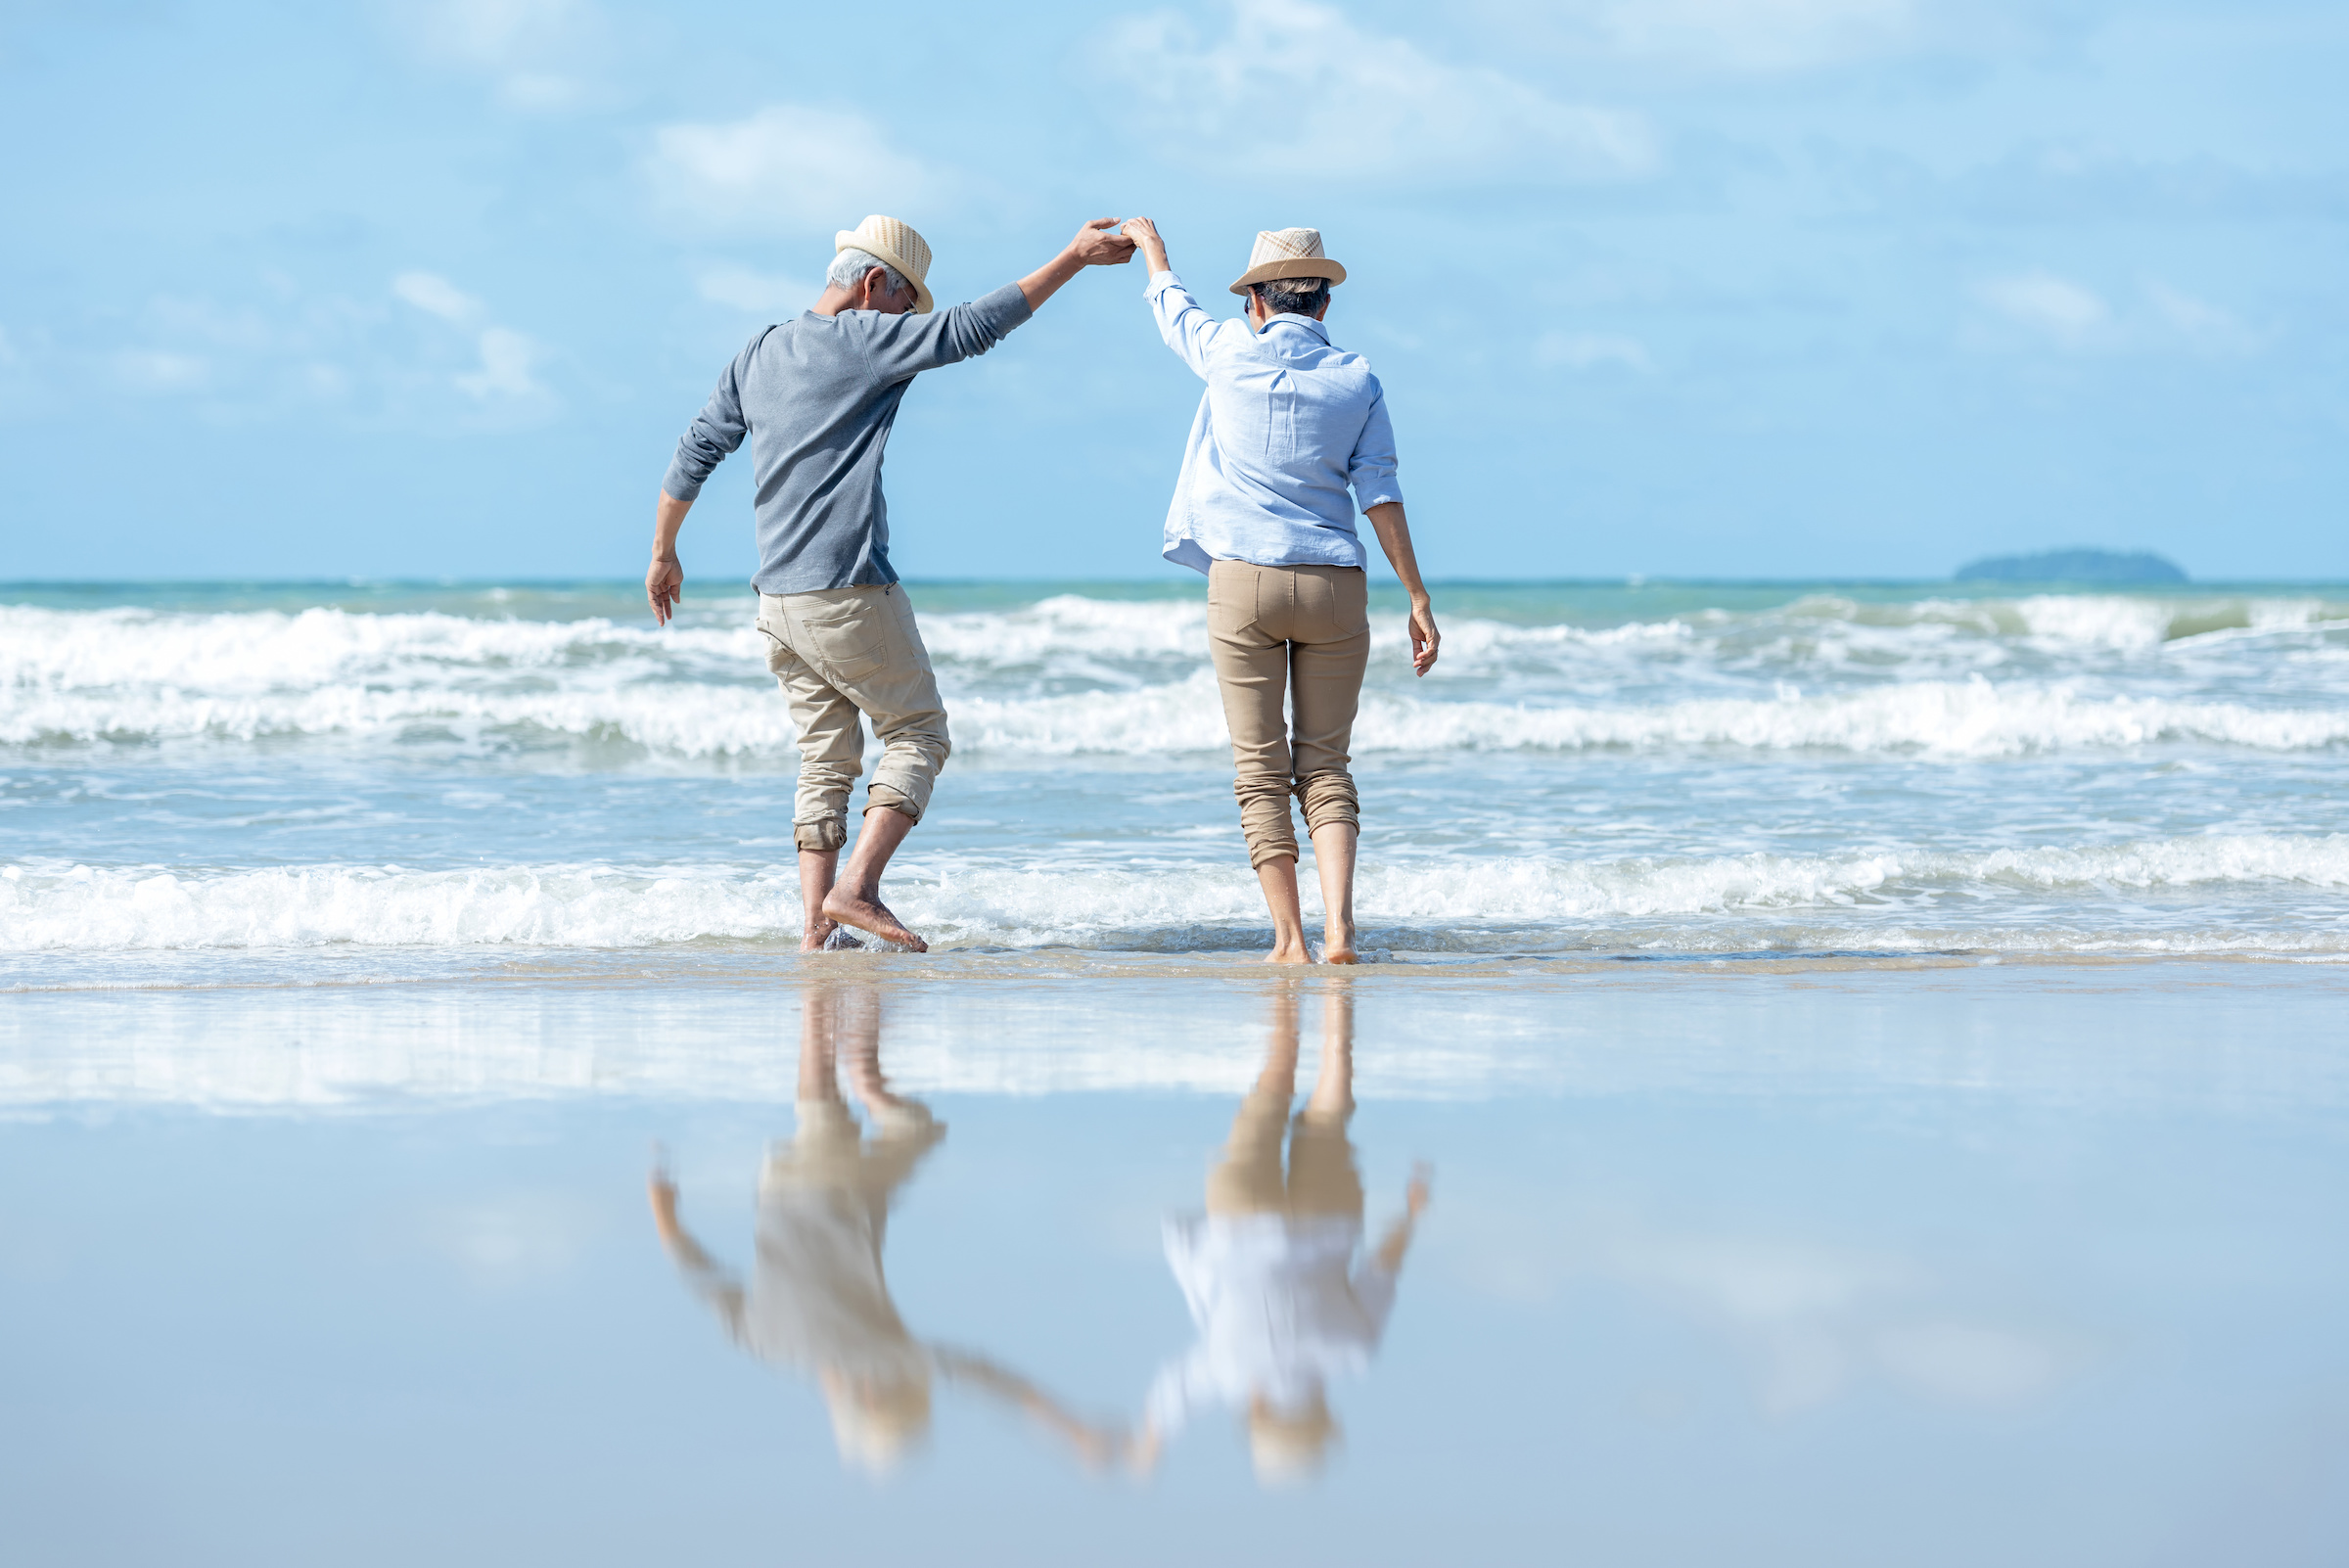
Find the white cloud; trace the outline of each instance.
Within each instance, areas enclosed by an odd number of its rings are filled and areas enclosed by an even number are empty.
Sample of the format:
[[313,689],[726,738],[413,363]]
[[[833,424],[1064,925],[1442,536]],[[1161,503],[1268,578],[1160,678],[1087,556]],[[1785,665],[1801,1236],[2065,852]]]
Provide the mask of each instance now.
[[861,115],[777,103],[732,122],[673,124],[657,128],[646,172],[665,208],[687,217],[721,226],[827,231],[852,227],[867,213],[890,212],[921,226],[914,213],[943,184],[924,163],[891,146],[886,130]]
[[2101,298],[2085,287],[2049,272],[2035,271],[1987,280],[1976,289],[1978,299],[2002,315],[2065,349],[2092,347],[2105,339],[2113,311]]
[[1446,64],[1406,40],[1362,31],[1337,10],[1301,0],[1235,0],[1231,31],[1220,40],[1204,42],[1181,15],[1163,13],[1126,19],[1112,26],[1095,49],[1103,76],[1128,88],[1111,106],[1122,122],[1139,109],[1149,131],[1187,157],[1203,153],[1229,167],[1257,170],[1267,138],[1295,149],[1317,170],[1371,181],[1435,181],[1450,187],[1491,182],[1609,180],[1643,175],[1660,165],[1660,154],[1646,122],[1635,115],[1562,103],[1498,70]]
[[546,111],[574,107],[593,95],[592,79],[603,57],[604,19],[587,0],[428,0],[405,8],[406,27],[428,59],[493,77],[500,100],[517,109]]
[[1565,8],[1565,18],[1580,21],[1611,53],[1740,73],[1768,73],[1802,69],[1888,52],[1910,43],[1919,31],[1919,7],[1911,0],[1597,0]]
[[1639,340],[1628,336],[1551,331],[1543,334],[1535,345],[1535,361],[1545,366],[1560,366],[1579,371],[1595,369],[1613,365],[1643,374],[1655,369],[1649,351]]
[[[476,367],[450,375],[450,383],[477,401],[534,398],[547,393],[533,372],[543,353],[539,346],[523,333],[495,324],[484,324],[473,340],[478,358]],[[403,301],[438,319],[461,326],[480,321],[486,313],[484,302],[438,274],[409,270],[392,279],[392,292]]]
[[205,358],[165,350],[139,349],[121,351],[114,357],[115,368],[122,380],[135,390],[155,393],[177,393],[203,391],[210,382],[210,366]]
[[560,1276],[573,1268],[603,1225],[599,1215],[581,1204],[574,1194],[554,1192],[518,1192],[421,1215],[422,1239],[483,1287],[501,1290],[525,1287]]
[[2190,347],[2213,354],[2235,354],[2252,352],[2260,346],[2260,335],[2233,313],[2154,280],[2145,284],[2145,297],[2162,322]]
[[457,387],[478,400],[533,397],[546,391],[531,374],[541,352],[529,337],[509,329],[495,326],[484,329],[479,336],[480,368],[452,377]]
[[809,284],[791,277],[761,274],[740,265],[722,264],[704,269],[697,278],[698,291],[704,300],[745,311],[763,313],[799,310],[812,303],[822,291],[822,284]]
[[2049,1388],[2067,1370],[2065,1348],[2051,1341],[1998,1327],[1953,1321],[1931,1321],[1884,1329],[1872,1338],[1875,1358],[1894,1378],[1928,1396],[1954,1405],[2011,1406],[2024,1404]]
[[461,322],[479,315],[483,302],[461,291],[444,277],[427,272],[411,271],[399,274],[392,281],[392,288],[394,295],[411,305],[445,320]]

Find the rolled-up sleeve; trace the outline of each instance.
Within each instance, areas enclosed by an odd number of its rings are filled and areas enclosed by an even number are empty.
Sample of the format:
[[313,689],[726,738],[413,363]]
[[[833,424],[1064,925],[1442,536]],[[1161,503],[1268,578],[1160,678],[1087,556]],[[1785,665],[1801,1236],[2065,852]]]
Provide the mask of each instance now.
[[1371,406],[1348,463],[1348,477],[1360,510],[1365,513],[1374,505],[1404,500],[1397,479],[1398,461],[1394,432],[1381,388],[1374,383]]
[[1016,283],[999,289],[976,300],[929,314],[881,315],[874,312],[851,312],[858,327],[866,331],[863,341],[869,366],[879,383],[885,386],[984,353],[1034,314]]
[[748,431],[741,400],[741,384],[752,357],[764,334],[760,334],[726,367],[703,411],[695,418],[681,438],[663,484],[664,492],[678,501],[694,501],[707,479],[724,457],[738,449]]
[[1147,284],[1145,298],[1151,306],[1164,341],[1198,376],[1207,377],[1207,347],[1219,326],[1171,270],[1154,274]]

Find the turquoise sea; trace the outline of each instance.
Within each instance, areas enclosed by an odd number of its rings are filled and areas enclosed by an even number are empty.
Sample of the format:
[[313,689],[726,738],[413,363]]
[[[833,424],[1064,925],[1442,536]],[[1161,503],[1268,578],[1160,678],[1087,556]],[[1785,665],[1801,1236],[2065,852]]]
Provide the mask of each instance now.
[[[2349,587],[2248,583],[2123,593],[1902,583],[1442,584],[1443,662],[1424,681],[1408,675],[1398,596],[1384,591],[1356,749],[1366,807],[1360,902],[1369,947],[1400,962],[1493,958],[1731,957],[1829,950],[1979,956],[2235,954],[2330,959],[2349,953]],[[696,583],[675,625],[655,628],[634,583],[93,585],[0,587],[0,975],[20,986],[308,965],[407,976],[526,955],[783,953],[796,921],[788,818],[795,755],[785,707],[762,668],[747,589]],[[1260,945],[1266,932],[1239,840],[1196,581],[911,585],[950,707],[955,750],[931,818],[900,859],[892,895],[906,917],[946,949],[1218,953]]]

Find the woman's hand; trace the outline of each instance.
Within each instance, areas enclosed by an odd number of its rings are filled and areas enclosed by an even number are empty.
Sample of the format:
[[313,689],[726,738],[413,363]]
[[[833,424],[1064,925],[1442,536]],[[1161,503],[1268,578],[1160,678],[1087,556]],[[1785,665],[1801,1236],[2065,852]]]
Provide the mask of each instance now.
[[1408,627],[1412,650],[1412,664],[1415,675],[1424,676],[1437,661],[1441,638],[1432,612],[1432,603],[1423,592],[1413,597],[1409,613]]
[[1165,247],[1152,220],[1144,215],[1126,219],[1122,230],[1140,250],[1152,273],[1171,271]]
[[1403,502],[1386,500],[1365,509],[1385,554],[1410,598],[1408,624],[1415,676],[1424,676],[1436,663],[1440,641],[1429,595],[1421,578]]

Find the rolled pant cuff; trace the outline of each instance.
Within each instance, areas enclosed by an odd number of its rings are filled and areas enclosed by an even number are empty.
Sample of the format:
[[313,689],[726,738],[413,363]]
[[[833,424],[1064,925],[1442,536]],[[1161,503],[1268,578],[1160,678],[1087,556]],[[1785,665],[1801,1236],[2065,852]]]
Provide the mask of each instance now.
[[1301,859],[1298,844],[1293,837],[1284,842],[1275,840],[1249,844],[1251,870],[1258,870],[1267,863],[1280,858]]
[[896,810],[918,824],[922,816],[922,805],[903,792],[876,778],[867,788],[865,811],[884,807]]
[[801,851],[821,852],[839,851],[846,843],[846,818],[835,816],[808,822],[795,822],[794,827],[794,843]]

